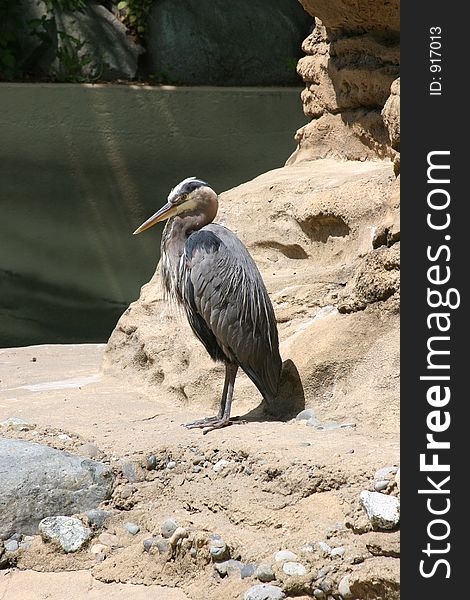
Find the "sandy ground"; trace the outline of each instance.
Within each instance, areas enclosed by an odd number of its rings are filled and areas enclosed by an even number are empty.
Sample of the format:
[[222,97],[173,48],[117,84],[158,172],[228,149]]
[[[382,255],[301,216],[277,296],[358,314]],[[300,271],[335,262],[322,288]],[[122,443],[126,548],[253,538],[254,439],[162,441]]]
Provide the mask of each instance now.
[[[210,561],[202,552],[195,561],[183,552],[170,563],[142,551],[142,541],[155,533],[164,517],[173,516],[197,537],[218,532],[230,546],[232,556],[247,563],[272,562],[272,553],[285,547],[299,553],[307,542],[328,539],[329,545],[346,547],[344,559],[331,564],[335,579],[375,561],[367,551],[370,536],[383,535],[366,529],[356,501],[361,489],[370,489],[375,469],[399,463],[398,435],[375,432],[369,427],[318,431],[302,422],[270,422],[254,420],[203,436],[200,430],[185,430],[180,423],[204,416],[204,408],[197,404],[175,405],[144,388],[140,390],[128,382],[100,372],[104,345],[59,345],[0,350],[0,421],[13,415],[37,426],[28,432],[4,431],[3,435],[30,439],[78,453],[86,441],[99,447],[101,459],[109,461],[118,474],[116,489],[108,508],[115,512],[107,530],[120,538],[119,547],[99,565],[87,550],[72,555],[60,555],[37,540],[31,549],[18,556],[17,569],[3,574],[0,580],[0,599],[63,599],[63,577],[70,591],[68,598],[159,598],[163,600],[239,598],[257,580],[230,577],[216,578]],[[294,587],[279,574],[285,590],[297,596],[304,590],[311,589],[311,582],[298,582]],[[131,540],[122,534],[122,522],[138,522],[142,531]],[[315,554],[303,557],[311,572],[325,565],[325,557]],[[135,464],[137,480],[129,482],[119,472],[124,462]],[[151,472],[141,468],[149,454],[156,455],[160,467]],[[194,473],[194,456],[204,457],[204,468]],[[213,465],[222,458],[229,462],[221,472],[214,472]],[[254,407],[237,405],[233,413],[242,415]],[[177,466],[170,470],[165,467],[171,459]],[[57,437],[67,432],[69,441]],[[161,589],[166,584],[178,590]],[[378,556],[391,556],[385,551]]]

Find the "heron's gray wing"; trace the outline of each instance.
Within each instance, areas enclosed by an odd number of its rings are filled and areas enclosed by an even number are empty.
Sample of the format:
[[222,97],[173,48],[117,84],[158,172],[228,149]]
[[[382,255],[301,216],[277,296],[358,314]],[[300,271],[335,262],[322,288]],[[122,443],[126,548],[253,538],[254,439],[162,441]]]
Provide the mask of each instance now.
[[190,319],[197,320],[201,332],[206,327],[227,359],[238,363],[252,380],[268,402],[276,397],[281,369],[277,328],[273,309],[267,292],[257,267],[246,248],[230,230],[217,225],[210,225],[190,235],[185,245],[186,281],[184,288],[188,294],[185,304],[191,305],[193,314]]

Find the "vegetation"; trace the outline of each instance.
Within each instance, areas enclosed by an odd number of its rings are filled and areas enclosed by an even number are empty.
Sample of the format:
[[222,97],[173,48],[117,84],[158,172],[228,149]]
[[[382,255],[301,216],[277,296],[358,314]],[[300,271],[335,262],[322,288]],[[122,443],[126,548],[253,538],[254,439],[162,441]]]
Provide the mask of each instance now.
[[[76,12],[83,12],[88,4],[88,0],[29,0],[29,4],[40,17],[29,18],[26,3],[20,0],[0,0],[0,80],[19,80],[38,77],[54,81],[82,81],[99,78],[99,74],[90,75],[85,69],[91,60],[84,50],[85,41],[62,30],[60,24],[60,16],[65,13]],[[142,44],[145,35],[149,11],[154,0],[97,0],[116,15],[126,26],[132,35]]]

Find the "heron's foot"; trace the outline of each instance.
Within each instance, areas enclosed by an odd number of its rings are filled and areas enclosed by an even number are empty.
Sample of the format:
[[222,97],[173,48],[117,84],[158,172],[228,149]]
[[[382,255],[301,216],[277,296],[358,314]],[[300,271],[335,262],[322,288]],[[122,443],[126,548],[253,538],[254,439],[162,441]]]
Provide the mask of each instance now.
[[183,425],[188,429],[197,428],[203,429],[203,434],[207,434],[208,432],[230,426],[233,424],[241,424],[246,422],[236,418],[227,418],[216,416],[208,417],[191,422]]

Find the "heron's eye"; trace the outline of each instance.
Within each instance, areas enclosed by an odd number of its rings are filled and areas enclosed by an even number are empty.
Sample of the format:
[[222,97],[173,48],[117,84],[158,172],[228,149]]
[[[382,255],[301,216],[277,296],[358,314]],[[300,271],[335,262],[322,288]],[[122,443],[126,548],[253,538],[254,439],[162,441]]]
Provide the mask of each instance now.
[[178,197],[176,202],[177,204],[181,204],[183,202],[187,199],[187,194],[183,194]]

